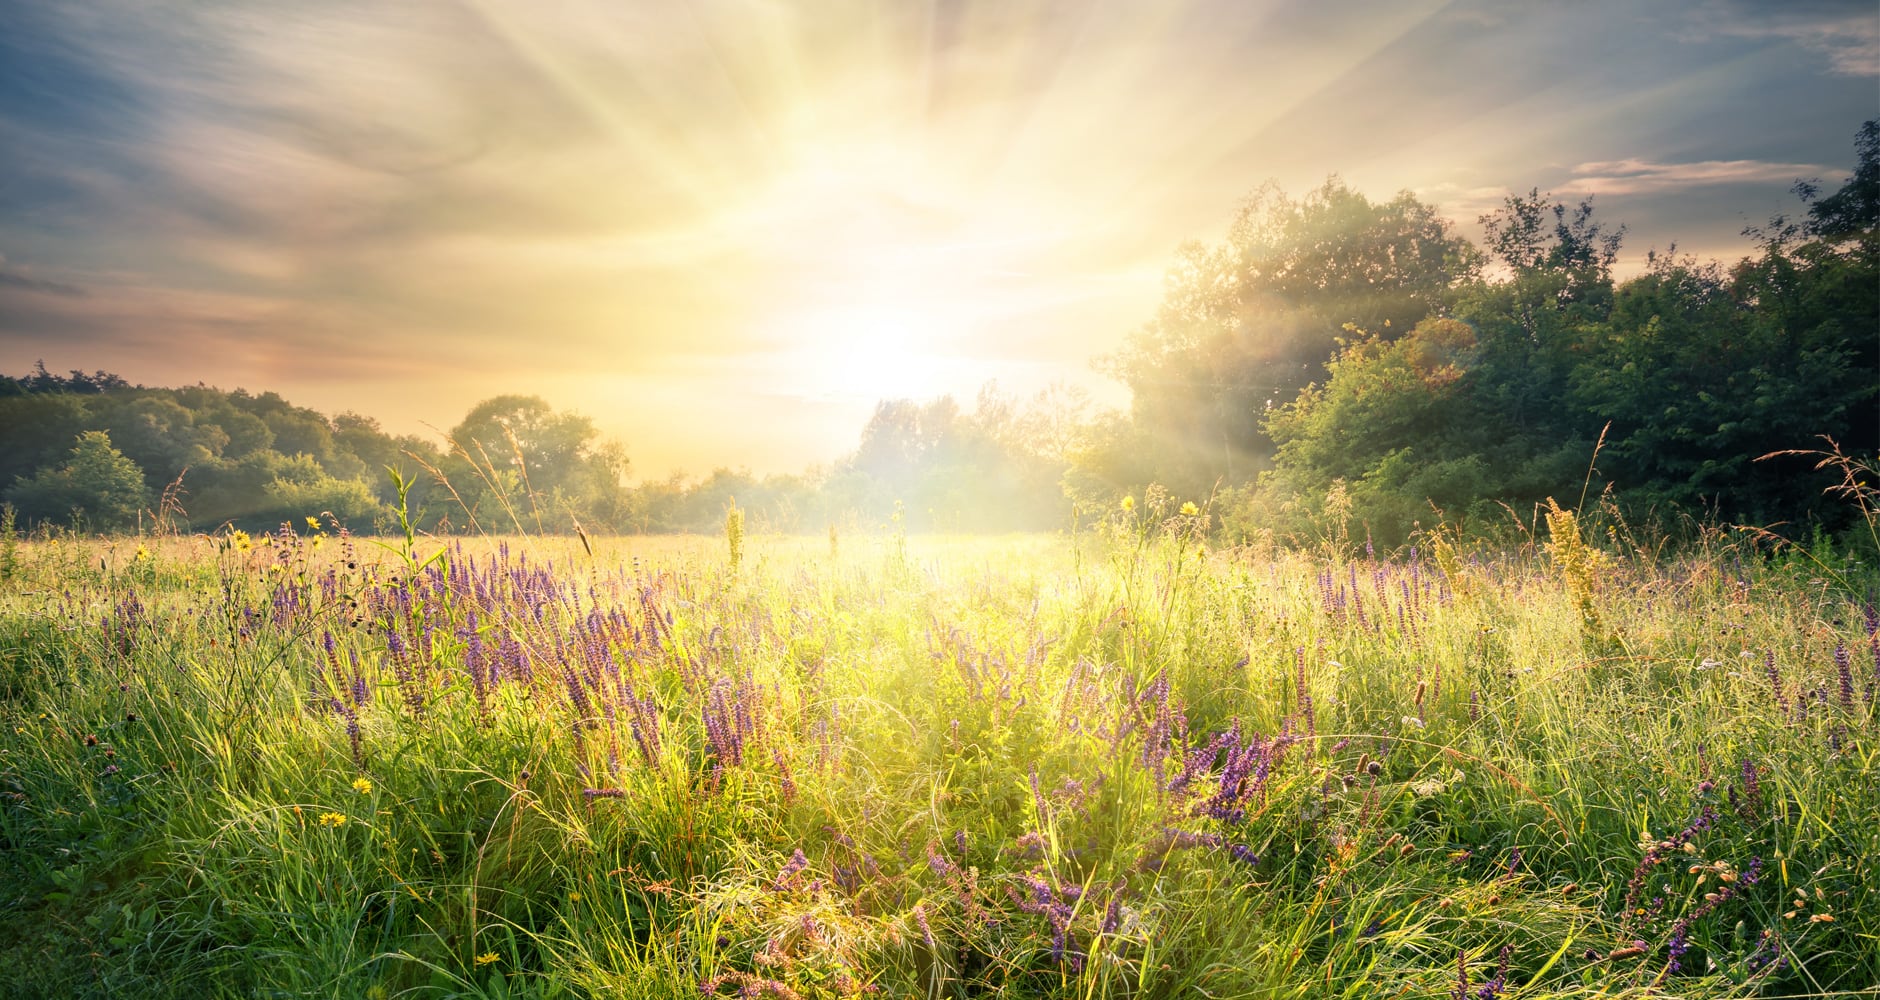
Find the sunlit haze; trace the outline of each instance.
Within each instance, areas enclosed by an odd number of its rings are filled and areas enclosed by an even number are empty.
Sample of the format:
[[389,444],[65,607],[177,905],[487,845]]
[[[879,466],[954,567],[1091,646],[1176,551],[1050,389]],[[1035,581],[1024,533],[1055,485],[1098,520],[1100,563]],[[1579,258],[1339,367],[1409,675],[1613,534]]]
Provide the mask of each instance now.
[[1374,198],[1410,189],[1474,236],[1476,217],[1516,190],[1594,196],[1602,217],[1628,226],[1623,269],[1666,246],[1729,260],[1747,250],[1742,228],[1794,208],[1793,181],[1846,176],[1855,129],[1879,110],[1880,17],[1871,1],[1798,3],[1262,2],[567,2],[14,2],[0,16],[0,370],[107,368],[137,383],[269,390],[328,413],[356,409],[400,432],[449,427],[478,399],[515,391],[583,412],[626,446],[638,477],[739,465],[760,473],[794,471],[849,452],[876,399],[953,394],[965,403],[990,379],[1019,396],[1068,382],[1115,404],[1125,397],[1089,365],[1152,315],[1172,254],[1185,239],[1219,240],[1241,199],[1269,178],[1298,195],[1335,173]]

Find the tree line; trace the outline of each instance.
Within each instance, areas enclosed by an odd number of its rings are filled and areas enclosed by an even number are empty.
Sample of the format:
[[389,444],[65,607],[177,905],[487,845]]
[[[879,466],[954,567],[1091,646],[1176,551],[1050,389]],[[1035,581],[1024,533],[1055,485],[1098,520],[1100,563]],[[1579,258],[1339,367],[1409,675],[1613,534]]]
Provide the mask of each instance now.
[[1729,267],[1665,250],[1623,282],[1612,273],[1624,237],[1585,200],[1572,204],[1532,190],[1482,218],[1481,246],[1408,192],[1378,203],[1334,178],[1300,198],[1268,185],[1243,204],[1223,242],[1182,247],[1155,315],[1099,365],[1131,390],[1127,410],[1096,413],[1079,394],[1058,390],[1020,401],[989,385],[967,409],[951,398],[880,402],[848,456],[800,474],[759,478],[735,469],[632,483],[626,446],[602,437],[590,419],[524,395],[482,401],[442,441],[388,434],[370,417],[348,412],[330,418],[269,393],[133,386],[110,372],[0,376],[0,493],[26,523],[116,529],[150,521],[265,526],[325,511],[359,529],[387,529],[399,503],[428,531],[711,531],[733,501],[760,525],[787,532],[873,526],[897,517],[910,529],[988,531],[1060,528],[1147,490],[1203,503],[1228,535],[1309,536],[1334,516],[1382,544],[1401,543],[1418,523],[1484,521],[1532,510],[1547,498],[1606,491],[1634,517],[1837,524],[1850,516],[1799,457],[1760,458],[1832,439],[1850,455],[1874,455],[1880,440],[1880,122],[1858,130],[1855,173],[1832,192],[1798,181],[1801,213],[1749,229],[1755,251]]
[[42,365],[24,377],[0,376],[0,482],[10,483],[0,494],[25,526],[83,530],[265,528],[325,513],[358,531],[391,531],[401,508],[421,530],[441,533],[714,531],[733,502],[768,530],[818,532],[830,526],[872,528],[898,516],[913,530],[1037,530],[1058,527],[1066,508],[1058,484],[1071,425],[1063,415],[1079,398],[1049,392],[1025,403],[988,385],[968,411],[949,397],[928,402],[883,401],[864,427],[854,453],[823,469],[765,477],[721,467],[699,480],[680,475],[633,484],[625,446],[600,434],[590,417],[555,410],[538,396],[504,395],[480,402],[438,442],[416,436],[387,434],[373,418],[348,412],[330,418],[267,393],[206,387],[148,388],[107,372],[51,374]]
[[1478,247],[1408,193],[1378,204],[1333,179],[1301,199],[1264,188],[1243,207],[1223,244],[1184,247],[1157,315],[1104,364],[1132,388],[1133,406],[1097,428],[1075,461],[1081,475],[1116,484],[1159,482],[1181,495],[1210,495],[1229,521],[1303,535],[1333,507],[1383,542],[1400,543],[1418,521],[1500,518],[1610,486],[1631,517],[1662,518],[1684,515],[1741,523],[1839,523],[1851,515],[1804,458],[1762,456],[1835,442],[1849,454],[1872,456],[1880,444],[1880,128],[1871,120],[1858,131],[1856,172],[1832,194],[1798,181],[1802,214],[1746,230],[1756,251],[1728,268],[1668,251],[1651,253],[1643,273],[1619,282],[1612,273],[1624,233],[1596,217],[1591,198],[1572,204],[1530,190],[1481,219],[1485,240]]

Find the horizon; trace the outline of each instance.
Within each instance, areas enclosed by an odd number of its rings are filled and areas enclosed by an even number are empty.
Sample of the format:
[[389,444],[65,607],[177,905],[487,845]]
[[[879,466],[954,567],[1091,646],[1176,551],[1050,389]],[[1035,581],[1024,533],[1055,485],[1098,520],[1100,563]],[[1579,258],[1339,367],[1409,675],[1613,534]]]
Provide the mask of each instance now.
[[1477,239],[1476,216],[1529,189],[1594,200],[1602,221],[1628,227],[1620,274],[1667,247],[1728,263],[1751,249],[1742,228],[1800,210],[1790,185],[1848,175],[1855,129],[1879,111],[1880,17],[1869,2],[1785,5],[1695,0],[1639,10],[1619,1],[1540,11],[1504,2],[1389,4],[1329,13],[1290,3],[1174,2],[1106,11],[966,3],[898,7],[713,4],[692,13],[585,4],[536,20],[505,4],[476,0],[399,9],[247,3],[211,11],[171,4],[9,5],[0,15],[0,129],[19,160],[0,207],[0,372],[110,370],[137,384],[242,387],[331,415],[355,410],[394,432],[439,436],[480,400],[506,393],[541,396],[625,444],[636,480],[738,467],[762,475],[798,472],[850,452],[878,399],[972,398],[990,380],[1021,398],[1063,382],[1114,406],[1127,392],[1089,367],[1151,318],[1180,244],[1219,241],[1240,202],[1267,180],[1300,197],[1334,174],[1375,200],[1407,189]]

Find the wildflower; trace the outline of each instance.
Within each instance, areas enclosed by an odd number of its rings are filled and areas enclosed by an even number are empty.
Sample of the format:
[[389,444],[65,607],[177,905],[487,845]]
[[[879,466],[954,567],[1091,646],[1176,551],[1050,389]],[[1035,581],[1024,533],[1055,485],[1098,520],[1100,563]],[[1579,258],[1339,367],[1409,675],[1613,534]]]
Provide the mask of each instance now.
[[318,821],[321,826],[337,828],[344,825],[348,821],[348,817],[343,814],[335,812],[326,812],[319,816]]
[[146,546],[140,543],[137,548],[132,561],[143,561],[148,560],[151,556]]
[[352,786],[354,790],[362,794],[370,794],[373,790],[373,785],[369,778],[361,776],[352,782]]
[[1839,683],[1839,700],[1842,708],[1851,711],[1854,706],[1854,684],[1851,666],[1851,657],[1845,643],[1837,643],[1833,656]]
[[488,952],[475,956],[474,961],[477,967],[481,967],[493,964],[500,960],[500,956],[494,952]]
[[930,951],[937,950],[937,945],[923,904],[916,904],[912,912],[916,922],[921,932],[923,941]]
[[569,902],[579,902],[582,898],[580,891],[571,891],[568,895]]
[[1136,504],[1135,498],[1131,495],[1126,495],[1121,502],[1121,508],[1126,514],[1134,511]]
[[795,877],[809,865],[808,860],[800,848],[794,850],[791,859],[785,863],[772,887],[780,891],[786,888],[795,881]]
[[305,519],[308,526],[311,530],[318,531],[321,529],[321,524],[317,517],[309,515]]
[[1184,516],[1193,517],[1199,515],[1199,510],[1196,504],[1192,501],[1184,502],[1179,512]]
[[252,540],[247,532],[237,529],[230,532],[228,538],[231,545],[235,550],[245,552],[252,548]]

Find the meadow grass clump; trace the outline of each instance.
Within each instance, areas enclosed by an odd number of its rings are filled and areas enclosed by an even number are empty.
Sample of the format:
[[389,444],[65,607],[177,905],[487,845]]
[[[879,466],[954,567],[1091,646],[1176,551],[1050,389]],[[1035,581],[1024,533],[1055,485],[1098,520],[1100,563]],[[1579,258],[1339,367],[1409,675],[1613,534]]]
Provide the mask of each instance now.
[[1873,782],[1880,627],[1870,606],[1725,549],[1662,564],[1557,538],[1600,553],[1594,582],[1530,553],[1473,552],[1447,536],[1430,559],[1207,551],[1188,512],[1156,497],[1104,537],[967,539],[858,535],[838,553],[825,540],[739,534],[731,561],[708,540],[500,539],[373,545],[316,522],[265,534],[23,543],[19,571],[0,594],[1,959],[17,995],[432,996],[1402,996],[1817,995],[1878,982],[1880,795]]

